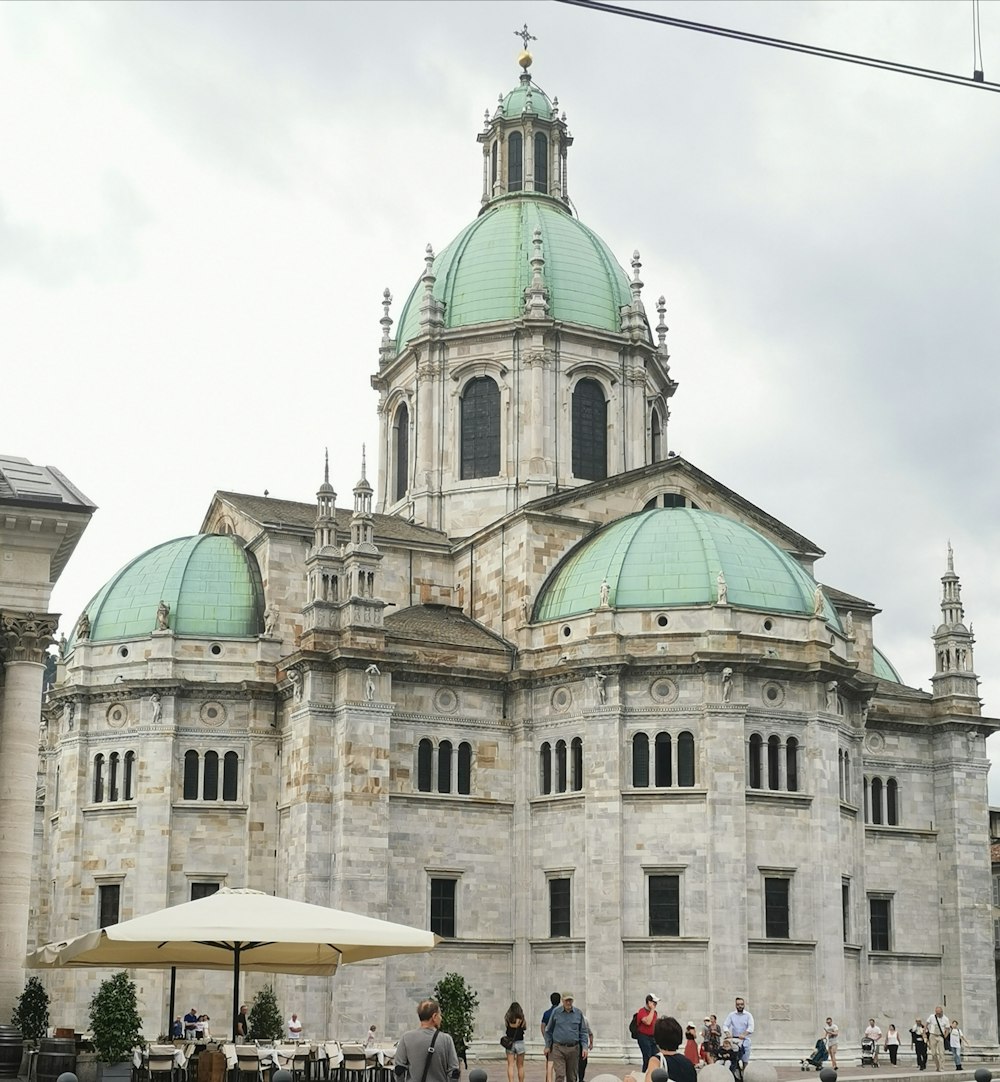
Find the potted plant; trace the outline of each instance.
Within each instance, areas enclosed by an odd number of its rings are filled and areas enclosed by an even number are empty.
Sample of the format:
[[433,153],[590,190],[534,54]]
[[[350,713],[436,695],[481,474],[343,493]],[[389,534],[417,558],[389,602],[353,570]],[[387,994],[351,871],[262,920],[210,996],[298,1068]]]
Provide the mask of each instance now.
[[24,1052],[29,1049],[37,1049],[39,1041],[46,1036],[49,1022],[49,994],[37,976],[29,977],[12,1013],[11,1019],[12,1025],[0,1027],[0,1077],[16,1077],[19,1073]]
[[123,970],[102,982],[89,1005],[91,1031],[100,1074],[104,1079],[130,1076],[133,1049],[144,1044],[142,1033],[143,1024],[138,1010],[135,984]]
[[439,1005],[442,1015],[441,1030],[452,1035],[460,1060],[465,1064],[467,1047],[473,1036],[475,1015],[478,1004],[478,994],[467,986],[464,978],[456,973],[447,973],[435,986],[433,994]]
[[254,997],[249,1014],[250,1033],[256,1041],[280,1040],[284,1033],[283,1019],[278,1007],[272,984],[266,984]]

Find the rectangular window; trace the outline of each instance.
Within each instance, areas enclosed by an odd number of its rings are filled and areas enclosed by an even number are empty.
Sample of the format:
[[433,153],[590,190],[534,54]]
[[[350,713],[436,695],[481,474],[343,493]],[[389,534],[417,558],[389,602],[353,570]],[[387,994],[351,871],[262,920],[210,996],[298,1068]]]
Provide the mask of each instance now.
[[850,885],[848,880],[842,880],[842,910],[843,940],[846,944],[850,942]]
[[104,928],[117,924],[120,919],[120,884],[103,884],[98,886],[99,916],[99,927]]
[[870,949],[874,951],[891,951],[891,898],[869,896],[870,922]]
[[550,938],[567,937],[571,935],[571,882],[569,878],[549,879]]
[[660,875],[648,875],[649,931],[649,936],[680,936],[680,909],[680,875]]
[[445,938],[454,938],[456,934],[456,879],[431,878],[431,897],[430,928],[432,932]]
[[1000,920],[994,919],[993,923],[994,935],[994,950],[1000,950]]
[[992,880],[993,886],[993,907],[1000,907],[1000,876],[994,875]]
[[220,884],[217,882],[191,882],[190,887],[190,901],[199,900],[213,895],[219,890]]
[[790,921],[789,914],[790,879],[782,877],[765,877],[764,882],[765,924],[765,938],[789,938]]

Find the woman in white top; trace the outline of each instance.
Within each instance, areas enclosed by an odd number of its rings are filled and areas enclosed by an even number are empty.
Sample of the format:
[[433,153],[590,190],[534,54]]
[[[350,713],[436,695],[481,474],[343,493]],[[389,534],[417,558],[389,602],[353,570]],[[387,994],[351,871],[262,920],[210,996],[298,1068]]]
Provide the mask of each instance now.
[[885,1035],[885,1048],[889,1055],[891,1065],[896,1065],[899,1045],[900,1043],[898,1031],[894,1024],[890,1024]]

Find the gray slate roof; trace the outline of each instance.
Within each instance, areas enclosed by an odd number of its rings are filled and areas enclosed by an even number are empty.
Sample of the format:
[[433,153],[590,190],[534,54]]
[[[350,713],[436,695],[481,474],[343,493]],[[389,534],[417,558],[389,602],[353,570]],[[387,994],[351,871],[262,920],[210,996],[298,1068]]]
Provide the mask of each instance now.
[[387,633],[395,638],[415,639],[428,644],[454,646],[495,651],[508,651],[512,648],[505,640],[489,631],[456,608],[433,605],[418,605],[402,609],[385,617],[384,624]]

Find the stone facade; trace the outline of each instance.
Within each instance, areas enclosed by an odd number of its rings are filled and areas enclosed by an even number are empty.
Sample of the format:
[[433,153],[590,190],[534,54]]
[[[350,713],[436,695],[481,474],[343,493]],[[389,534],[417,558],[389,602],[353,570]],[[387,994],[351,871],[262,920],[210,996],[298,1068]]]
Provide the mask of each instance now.
[[[350,509],[338,506],[327,472],[314,505],[217,492],[200,530],[237,539],[260,573],[265,634],[225,639],[151,629],[146,634],[77,642],[59,672],[42,759],[46,796],[33,941],[65,937],[96,925],[106,903],[122,918],[181,902],[216,883],[247,886],[446,932],[435,952],[345,968],[334,980],[277,977],[280,1002],[304,1017],[307,1036],[359,1036],[371,1022],[392,1034],[411,1024],[413,1004],[448,970],[460,971],[480,993],[480,1046],[493,1052],[502,1013],[513,998],[539,1014],[552,988],[573,990],[607,1056],[634,1052],[625,1023],[650,987],[679,1019],[726,1012],[736,993],[748,997],[762,1055],[798,1058],[827,1013],[838,1017],[848,1046],[868,1015],[904,1021],[944,998],[975,1042],[994,1048],[996,1031],[987,893],[990,883],[985,737],[998,726],[980,713],[972,650],[951,555],[943,582],[942,622],[927,653],[938,665],[931,694],[904,686],[874,647],[874,604],[826,585],[799,607],[731,603],[719,597],[616,606],[601,594],[562,618],[540,619],[542,598],[580,547],[644,508],[683,508],[747,524],[764,548],[811,576],[822,549],[665,448],[670,379],[662,299],[653,331],[644,312],[638,255],[621,275],[618,330],[550,318],[561,283],[575,278],[538,230],[524,256],[532,268],[519,315],[509,320],[454,321],[438,284],[457,264],[432,257],[409,303],[416,332],[393,340],[387,297],[376,386],[381,420],[378,514],[363,470]],[[495,470],[463,478],[464,396],[476,380],[495,381]],[[574,395],[584,381],[603,395],[607,423],[597,432],[607,477],[575,472],[585,417]],[[178,1007],[195,1003],[228,1026],[225,981],[179,973]],[[150,1034],[166,1028],[166,977],[143,972],[140,989]],[[96,974],[50,974],[78,1027]],[[498,177],[484,186],[484,212],[517,198],[498,151]],[[536,100],[528,132],[549,131],[562,171],[568,140]],[[514,130],[503,104],[481,134],[490,173],[496,132]],[[263,981],[247,977],[245,999]]]

